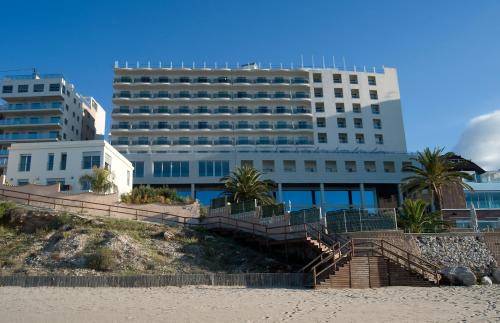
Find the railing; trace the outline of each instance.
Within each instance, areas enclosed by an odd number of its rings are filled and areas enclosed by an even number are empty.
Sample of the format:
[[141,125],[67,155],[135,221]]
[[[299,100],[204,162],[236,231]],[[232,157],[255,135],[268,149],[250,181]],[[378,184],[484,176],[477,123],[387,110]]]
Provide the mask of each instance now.
[[49,139],[57,139],[59,138],[58,134],[46,133],[18,133],[16,134],[0,134],[0,140],[8,141],[13,140],[11,141],[20,140],[28,140]]
[[197,93],[175,93],[171,94],[163,93],[153,93],[149,92],[147,93],[114,93],[112,98],[158,98],[191,99],[196,99],[200,98],[207,99],[231,99],[235,100],[242,99],[309,99],[310,97],[309,93],[304,93],[300,92],[294,93],[277,93],[255,94],[247,93],[249,94],[227,93],[207,93],[201,95]]
[[0,105],[0,110],[5,111],[29,110],[40,110],[51,109],[62,110],[63,108],[63,104],[59,102],[53,102],[55,103],[46,104],[44,103],[16,104]]

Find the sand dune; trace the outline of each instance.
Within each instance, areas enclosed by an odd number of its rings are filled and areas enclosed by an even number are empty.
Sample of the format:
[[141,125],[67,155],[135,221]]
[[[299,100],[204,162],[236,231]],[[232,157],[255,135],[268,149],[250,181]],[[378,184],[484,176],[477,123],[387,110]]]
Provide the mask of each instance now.
[[0,322],[212,322],[338,322],[342,320],[346,322],[455,322],[463,320],[474,322],[500,322],[500,309],[498,305],[500,297],[500,285],[491,287],[479,286],[470,288],[454,287],[430,288],[394,287],[362,290],[305,290],[259,289],[205,287],[175,287],[144,289],[96,288],[28,288],[6,287],[0,288]]

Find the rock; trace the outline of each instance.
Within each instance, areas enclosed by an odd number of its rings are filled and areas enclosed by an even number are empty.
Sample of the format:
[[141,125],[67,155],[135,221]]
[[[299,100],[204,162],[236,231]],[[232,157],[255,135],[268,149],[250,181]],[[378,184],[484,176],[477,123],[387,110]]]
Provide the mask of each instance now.
[[163,237],[164,240],[168,240],[172,239],[175,235],[173,233],[166,231],[162,233]]
[[481,278],[481,284],[484,285],[492,285],[493,283],[491,279],[492,278],[490,278],[486,276],[485,276]]
[[497,269],[494,269],[492,273],[493,279],[496,282],[494,283],[500,284],[500,268],[495,268]]
[[461,266],[449,266],[451,267],[446,267],[440,270],[440,274],[444,276],[443,277],[444,283],[449,283],[450,285],[473,286],[476,282],[476,276],[469,268]]

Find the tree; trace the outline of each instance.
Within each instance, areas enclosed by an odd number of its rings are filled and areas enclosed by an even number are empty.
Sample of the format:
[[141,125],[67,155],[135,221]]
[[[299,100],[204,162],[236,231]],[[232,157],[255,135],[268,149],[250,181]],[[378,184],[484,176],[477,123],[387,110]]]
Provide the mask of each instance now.
[[275,204],[275,200],[271,192],[275,186],[275,182],[268,180],[262,180],[262,173],[251,166],[245,165],[240,167],[221,179],[221,181],[224,185],[224,194],[229,196],[232,201],[236,203],[255,199],[261,205]]
[[410,194],[419,193],[425,190],[429,191],[432,211],[441,210],[443,202],[443,187],[451,185],[458,185],[465,189],[472,190],[472,187],[463,181],[463,179],[472,179],[472,176],[464,172],[455,170],[460,165],[449,160],[453,153],[443,153],[444,148],[435,148],[432,150],[425,148],[423,152],[418,152],[416,157],[410,158],[420,165],[404,165],[403,171],[415,174],[403,179],[403,189]]
[[104,168],[93,167],[91,174],[86,174],[80,177],[79,180],[80,184],[84,185],[84,184],[89,182],[91,191],[98,193],[106,193],[114,191],[118,188],[114,183],[114,176],[112,172],[108,169]]
[[413,200],[411,199],[406,199],[403,204],[400,213],[399,220],[403,227],[411,233],[421,233],[425,231],[431,230],[435,230],[436,227],[441,227],[447,223],[440,219],[440,212],[427,212],[427,204],[424,200],[420,199]]

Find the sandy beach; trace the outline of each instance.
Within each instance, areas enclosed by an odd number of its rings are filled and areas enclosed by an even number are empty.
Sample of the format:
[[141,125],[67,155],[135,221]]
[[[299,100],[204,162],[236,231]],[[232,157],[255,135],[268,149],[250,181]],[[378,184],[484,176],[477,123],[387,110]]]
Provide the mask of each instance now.
[[209,287],[174,287],[143,289],[109,288],[30,288],[4,287],[0,288],[0,322],[212,322],[332,322],[342,320],[346,322],[453,322],[461,321],[480,322],[500,322],[500,308],[498,304],[500,297],[500,285],[487,287],[478,286],[469,288],[455,287],[429,288],[395,287],[359,290],[318,290],[256,289]]

